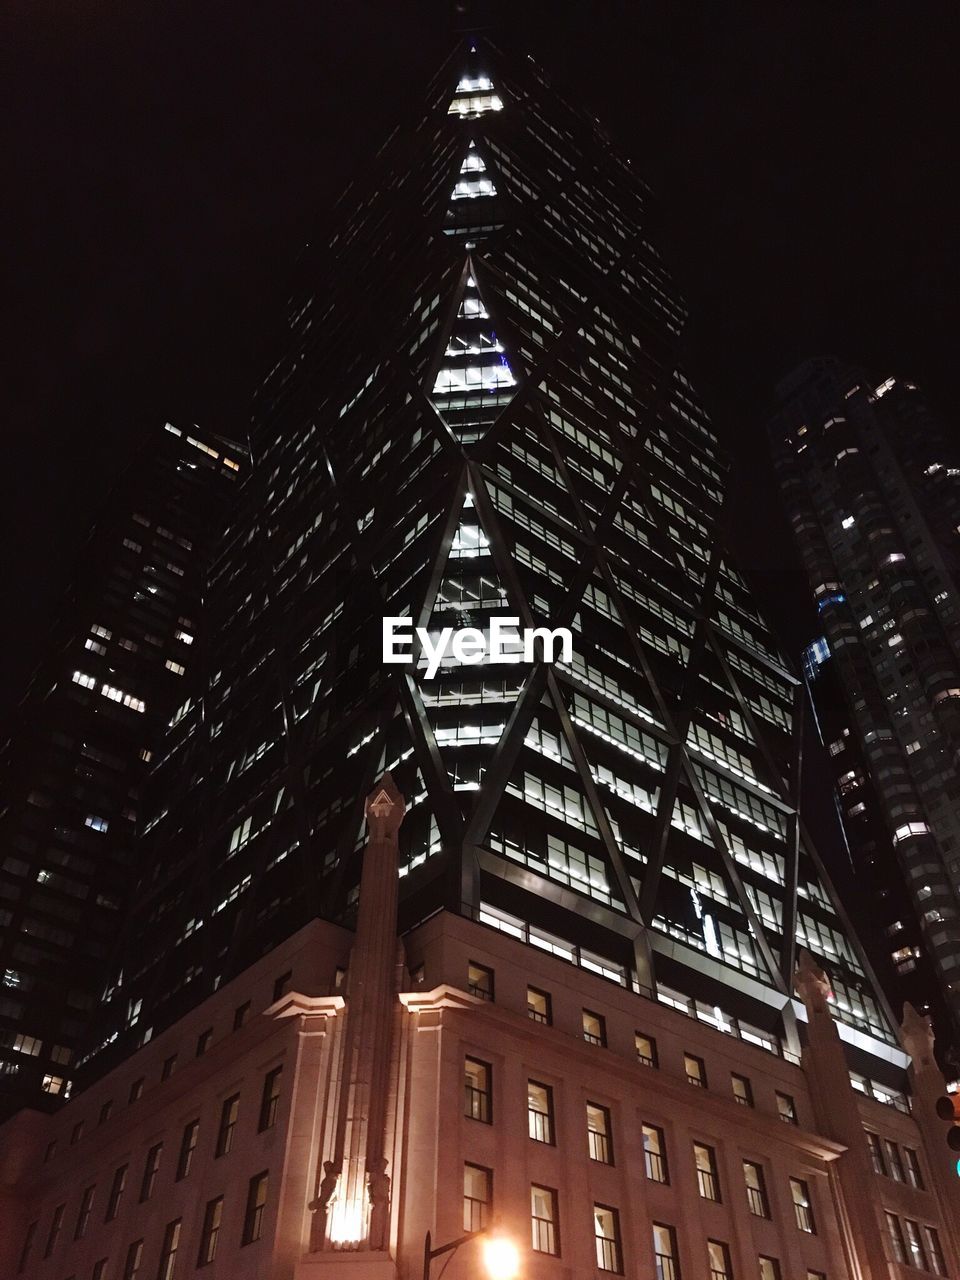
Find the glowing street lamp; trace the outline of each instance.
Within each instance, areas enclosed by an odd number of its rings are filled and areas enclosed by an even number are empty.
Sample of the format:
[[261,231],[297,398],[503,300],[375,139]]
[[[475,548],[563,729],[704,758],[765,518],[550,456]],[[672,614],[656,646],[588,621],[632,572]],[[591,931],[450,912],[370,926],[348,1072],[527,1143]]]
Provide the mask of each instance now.
[[468,1242],[474,1240],[481,1240],[483,1264],[488,1280],[515,1280],[520,1274],[520,1254],[516,1245],[508,1238],[497,1232],[491,1234],[484,1231],[469,1233],[434,1250],[430,1231],[425,1235],[424,1249],[423,1280],[430,1280],[431,1263],[434,1258],[444,1254],[452,1253]]

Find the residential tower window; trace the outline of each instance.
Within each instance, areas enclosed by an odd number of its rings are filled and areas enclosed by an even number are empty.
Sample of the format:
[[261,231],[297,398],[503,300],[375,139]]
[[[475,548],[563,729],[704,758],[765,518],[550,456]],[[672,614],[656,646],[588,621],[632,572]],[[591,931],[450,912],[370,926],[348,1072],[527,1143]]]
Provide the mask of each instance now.
[[694,1152],[699,1194],[703,1198],[715,1201],[720,1201],[719,1183],[716,1165],[714,1149],[704,1144],[694,1143]]
[[728,1245],[722,1242],[707,1240],[708,1267],[710,1280],[732,1280],[733,1274]]
[[795,1102],[792,1096],[776,1091],[776,1099],[779,1118],[786,1123],[795,1125],[798,1123]]
[[747,1194],[748,1206],[753,1215],[763,1218],[770,1218],[769,1206],[763,1170],[759,1164],[745,1160],[743,1164],[744,1175]]
[[697,1056],[685,1053],[684,1058],[685,1075],[689,1084],[702,1088],[707,1088],[707,1079],[704,1061]]
[[470,994],[484,1001],[494,1001],[494,970],[471,961],[468,965],[468,989]]
[[528,1083],[528,1130],[530,1138],[536,1141],[550,1144],[554,1144],[553,1100],[551,1087],[531,1080]]
[[198,1268],[209,1264],[215,1260],[222,1218],[223,1204],[223,1196],[219,1196],[207,1202],[204,1213],[197,1264]]
[[534,1252],[556,1256],[560,1255],[556,1190],[536,1185],[531,1185],[531,1246]]
[[549,994],[532,987],[527,987],[527,1012],[530,1019],[541,1024],[550,1025],[552,1021],[551,998]]
[[655,1039],[640,1032],[635,1032],[635,1048],[638,1061],[643,1065],[655,1068],[658,1064],[657,1048]]
[[674,1227],[654,1222],[652,1227],[656,1280],[681,1280],[676,1234]]
[[598,1104],[587,1102],[586,1108],[589,1156],[592,1160],[610,1165],[614,1163],[613,1156],[610,1114],[608,1109]]
[[[759,1260],[759,1280],[782,1280],[781,1271],[778,1259],[772,1257],[760,1255]],[[808,1273],[808,1280],[812,1273]]]
[[492,1170],[467,1162],[464,1166],[463,1210],[463,1232],[474,1232],[484,1230],[488,1223],[490,1206],[492,1202]]
[[118,1214],[125,1187],[128,1165],[122,1165],[115,1170],[109,1195],[105,1218],[106,1222],[114,1220]]
[[468,1057],[465,1061],[465,1116],[488,1124],[492,1122],[492,1067],[487,1063]]
[[74,1232],[74,1240],[80,1240],[85,1237],[92,1210],[95,1192],[95,1183],[83,1190]]
[[791,1196],[794,1207],[796,1224],[799,1230],[812,1234],[816,1234],[815,1221],[809,1191],[808,1184],[803,1180],[791,1178],[790,1183]]
[[161,1250],[157,1280],[173,1280],[175,1270],[177,1253],[179,1248],[182,1220],[177,1219],[166,1224]]
[[738,1104],[749,1107],[753,1107],[754,1105],[751,1082],[747,1077],[735,1073],[731,1073],[731,1079],[733,1095]]
[[231,1152],[238,1117],[240,1094],[235,1094],[225,1100],[222,1105],[220,1119],[215,1150],[215,1156],[219,1158]]
[[618,1210],[595,1203],[593,1210],[594,1230],[597,1267],[602,1271],[622,1274],[623,1269]]
[[136,1280],[139,1273],[143,1254],[143,1238],[131,1243],[128,1249],[121,1280]]
[[140,1203],[148,1201],[155,1187],[160,1165],[163,1143],[157,1143],[150,1148],[146,1157],[140,1191]]
[[258,1132],[262,1132],[272,1127],[276,1124],[279,1106],[280,1094],[280,1084],[282,1073],[282,1066],[278,1066],[266,1074],[263,1085],[258,1125]]
[[188,1176],[192,1165],[193,1156],[197,1145],[199,1129],[199,1120],[193,1120],[186,1125],[183,1132],[179,1154],[175,1180],[179,1181]]
[[669,1183],[669,1176],[664,1131],[659,1127],[647,1124],[642,1124],[642,1136],[646,1177],[652,1181],[664,1184]]
[[606,1046],[606,1029],[604,1016],[583,1009],[582,1018],[583,1039],[589,1043],[602,1047]]
[[267,1200],[268,1186],[268,1172],[264,1171],[253,1176],[249,1181],[241,1243],[245,1245],[260,1240],[262,1233],[264,1212]]

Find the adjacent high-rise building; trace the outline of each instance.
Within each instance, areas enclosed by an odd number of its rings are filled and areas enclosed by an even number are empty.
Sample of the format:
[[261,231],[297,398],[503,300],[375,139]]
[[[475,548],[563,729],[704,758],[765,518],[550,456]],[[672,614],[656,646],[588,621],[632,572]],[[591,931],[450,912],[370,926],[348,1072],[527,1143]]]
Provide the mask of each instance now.
[[892,913],[880,904],[892,961],[902,971],[916,961],[920,934],[954,1018],[953,1039],[960,1024],[960,596],[960,450],[914,385],[891,378],[879,382],[832,359],[806,362],[779,387],[781,405],[771,424],[772,442],[785,505],[821,618],[824,642],[844,696],[850,734],[828,739],[828,750],[848,766],[841,772],[846,817],[883,858],[892,845],[907,890]]
[[[652,195],[595,124],[556,95],[533,65],[483,45],[455,51],[340,208],[292,304],[293,344],[260,394],[249,475],[207,573],[205,679],[175,713],[149,784],[137,893],[100,1031],[85,1052],[80,1090],[54,1117],[23,1111],[0,1132],[0,1270],[34,1280],[185,1275],[286,1280],[609,1275],[889,1280],[907,1265],[946,1277],[960,1269],[956,1179],[928,1022],[907,1009],[900,1036],[797,816],[797,707],[803,695],[730,558],[723,536],[725,456],[676,353],[683,309],[657,246]],[[421,628],[406,654],[392,636]],[[569,629],[569,652],[549,633]]]
[[184,430],[169,424],[153,434],[119,484],[79,553],[74,579],[58,623],[17,712],[2,754],[2,806],[0,830],[0,1114],[24,1102],[66,1094],[71,1080],[75,1047],[105,987],[134,864],[140,786],[170,718],[189,687],[201,643],[198,632],[202,602],[202,561],[209,536],[234,492],[241,456],[236,445],[195,428]]

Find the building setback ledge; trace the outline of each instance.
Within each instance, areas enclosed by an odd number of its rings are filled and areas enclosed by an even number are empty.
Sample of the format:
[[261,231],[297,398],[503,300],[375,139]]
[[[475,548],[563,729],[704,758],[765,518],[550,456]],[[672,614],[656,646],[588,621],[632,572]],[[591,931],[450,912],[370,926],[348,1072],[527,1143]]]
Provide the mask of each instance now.
[[298,992],[290,992],[264,1010],[263,1016],[277,1019],[301,1015],[309,1015],[325,1017],[336,1017],[345,1007],[345,999],[341,996],[308,996]]
[[488,1002],[450,985],[444,984],[424,992],[404,992],[399,994],[400,1002],[411,1012],[416,1013],[447,1008],[461,1009],[481,1005]]

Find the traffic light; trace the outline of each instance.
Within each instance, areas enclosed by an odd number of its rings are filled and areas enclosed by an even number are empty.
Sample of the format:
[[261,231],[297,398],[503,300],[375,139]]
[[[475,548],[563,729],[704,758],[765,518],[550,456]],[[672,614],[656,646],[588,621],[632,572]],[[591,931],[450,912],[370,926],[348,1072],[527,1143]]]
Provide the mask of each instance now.
[[[949,1122],[950,1126],[946,1135],[947,1144],[952,1151],[960,1153],[960,1092],[947,1095],[943,1095],[937,1099],[935,1106],[937,1115],[943,1120]],[[960,1177],[960,1159],[957,1160],[956,1170]]]

